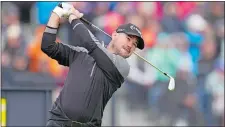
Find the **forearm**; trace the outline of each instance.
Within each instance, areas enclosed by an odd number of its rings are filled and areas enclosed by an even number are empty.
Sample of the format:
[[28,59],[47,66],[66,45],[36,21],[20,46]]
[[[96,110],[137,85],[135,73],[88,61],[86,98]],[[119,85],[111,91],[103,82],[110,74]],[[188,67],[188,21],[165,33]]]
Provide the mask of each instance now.
[[52,13],[49,20],[47,24],[47,26],[54,28],[58,28],[59,27],[60,19],[60,18],[56,13],[52,12]]
[[41,50],[47,55],[53,59],[57,60],[59,64],[66,66],[69,66],[72,61],[74,61],[78,54],[77,53],[71,46],[63,44],[61,41],[61,43],[57,43],[56,41],[56,37],[59,25],[59,21],[60,19],[58,15],[54,13],[52,13],[49,20],[42,38]]
[[55,43],[57,31],[58,31],[59,23],[60,19],[58,15],[54,13],[52,13],[47,24],[46,29],[45,27],[45,32],[43,33],[42,42],[41,49],[45,52],[44,50],[50,46],[51,45]]

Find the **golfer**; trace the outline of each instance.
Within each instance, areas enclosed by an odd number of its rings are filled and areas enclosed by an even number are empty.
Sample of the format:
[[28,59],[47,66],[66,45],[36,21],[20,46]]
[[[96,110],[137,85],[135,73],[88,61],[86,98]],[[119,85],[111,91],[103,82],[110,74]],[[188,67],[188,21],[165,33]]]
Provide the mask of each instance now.
[[[53,59],[57,60],[59,64],[69,67],[68,75],[63,88],[53,105],[50,111],[50,117],[48,120],[47,126],[55,126],[59,127],[72,126],[81,126],[83,127],[94,126],[92,127],[101,126],[104,108],[109,100],[117,89],[120,88],[125,79],[128,75],[130,67],[126,59],[131,55],[136,48],[143,49],[144,47],[144,42],[141,35],[140,29],[136,26],[130,23],[119,26],[116,31],[112,33],[112,39],[108,46],[105,48],[100,42],[86,27],[79,19],[84,15],[81,13],[72,6],[66,3],[61,3],[53,10],[43,35],[41,48],[43,52]],[[74,45],[73,46],[55,42],[61,18],[66,15],[73,29],[73,36],[76,36],[82,43],[83,47],[75,46],[77,40],[73,41]]]

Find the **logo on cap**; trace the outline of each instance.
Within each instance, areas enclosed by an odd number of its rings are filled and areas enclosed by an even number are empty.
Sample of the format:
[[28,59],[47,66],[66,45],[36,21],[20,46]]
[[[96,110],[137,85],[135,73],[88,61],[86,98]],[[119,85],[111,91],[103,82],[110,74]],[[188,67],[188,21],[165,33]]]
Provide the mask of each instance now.
[[131,24],[130,29],[135,30],[142,36],[140,31],[138,30],[139,29],[134,26],[132,25]]
[[124,31],[126,30],[124,29],[118,29],[117,31],[119,32]]

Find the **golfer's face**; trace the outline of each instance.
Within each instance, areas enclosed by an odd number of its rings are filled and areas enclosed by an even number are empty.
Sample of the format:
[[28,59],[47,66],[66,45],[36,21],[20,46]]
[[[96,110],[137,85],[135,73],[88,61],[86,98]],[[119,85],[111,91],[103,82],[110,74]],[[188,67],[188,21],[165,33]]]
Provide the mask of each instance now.
[[137,37],[132,35],[128,35],[123,33],[120,33],[118,37],[116,45],[117,45],[117,50],[119,50],[118,53],[119,55],[125,58],[129,57],[134,51],[137,46]]

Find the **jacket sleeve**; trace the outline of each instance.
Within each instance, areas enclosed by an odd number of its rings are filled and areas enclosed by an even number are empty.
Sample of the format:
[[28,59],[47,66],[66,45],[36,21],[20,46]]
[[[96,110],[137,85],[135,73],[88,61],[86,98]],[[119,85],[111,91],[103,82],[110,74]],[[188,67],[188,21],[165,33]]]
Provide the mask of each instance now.
[[128,76],[129,70],[129,65],[125,59],[117,55],[111,53],[105,48],[101,45],[100,41],[96,39],[96,38],[86,27],[80,20],[75,19],[75,20],[72,21],[71,24],[73,28],[73,35],[78,37],[82,42],[84,46],[88,51],[90,56],[92,56],[95,60],[98,67],[102,69],[105,74],[113,80],[116,80],[112,78],[118,77],[118,73],[117,73],[118,71],[120,76],[121,74],[122,78],[120,80],[121,82],[119,83],[122,83],[125,77],[126,78]]
[[47,26],[44,33],[43,34],[42,40],[41,49],[44,53],[53,59],[57,60],[59,64],[66,66],[69,66],[76,58],[78,54],[78,50],[86,52],[85,51],[85,49],[78,49],[78,47],[76,47],[68,45],[61,43],[55,42],[56,38],[57,29],[56,28],[52,28]]

